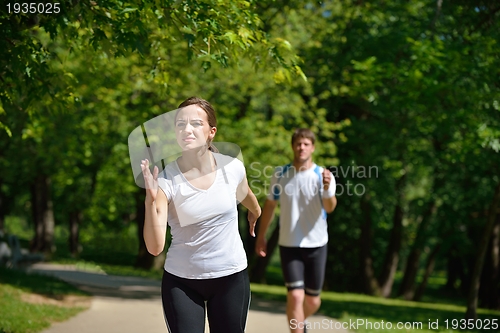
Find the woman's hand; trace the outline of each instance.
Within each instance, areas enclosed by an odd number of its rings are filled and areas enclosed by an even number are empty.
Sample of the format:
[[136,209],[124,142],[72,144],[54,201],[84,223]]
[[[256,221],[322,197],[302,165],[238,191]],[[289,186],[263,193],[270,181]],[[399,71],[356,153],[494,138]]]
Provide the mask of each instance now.
[[257,220],[259,216],[256,215],[249,210],[248,209],[248,213],[247,217],[249,224],[249,231],[251,236],[254,237],[255,237],[255,228]]
[[155,166],[152,174],[149,168],[149,163],[148,159],[146,159],[141,161],[141,167],[144,178],[146,191],[146,201],[149,201],[151,203],[155,201],[157,196],[158,188],[158,175],[159,171],[157,166]]

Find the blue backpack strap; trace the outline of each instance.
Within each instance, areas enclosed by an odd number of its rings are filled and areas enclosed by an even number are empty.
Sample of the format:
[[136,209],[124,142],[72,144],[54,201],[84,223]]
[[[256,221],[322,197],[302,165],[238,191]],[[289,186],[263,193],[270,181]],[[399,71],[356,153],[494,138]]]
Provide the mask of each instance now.
[[290,169],[291,165],[291,163],[281,167],[281,171],[278,173],[277,177],[277,181],[272,190],[274,198],[274,200],[279,200],[279,199],[281,192],[281,188],[278,186],[281,179],[286,172]]
[[322,175],[320,169],[320,168],[317,164],[314,169],[314,172],[317,174],[318,178],[318,194],[322,208],[322,214],[324,219],[326,220],[327,216],[326,212],[323,207],[323,203],[321,195],[322,179]]

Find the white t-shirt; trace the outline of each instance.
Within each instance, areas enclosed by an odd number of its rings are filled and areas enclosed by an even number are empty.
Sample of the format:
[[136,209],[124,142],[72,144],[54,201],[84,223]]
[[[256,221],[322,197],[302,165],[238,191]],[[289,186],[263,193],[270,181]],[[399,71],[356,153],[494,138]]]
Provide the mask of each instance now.
[[287,247],[296,247],[311,248],[320,247],[326,244],[328,240],[326,213],[323,208],[322,197],[329,198],[334,196],[336,184],[333,177],[327,193],[323,193],[322,177],[321,175],[324,169],[313,163],[312,168],[298,172],[294,167],[289,165],[276,168],[271,181],[270,192],[268,196],[268,200],[279,200],[281,208],[279,223],[280,223],[279,245]]
[[180,277],[194,279],[203,279],[227,276],[241,271],[247,267],[246,255],[238,228],[238,222],[236,190],[241,181],[246,177],[244,165],[241,161],[235,158],[217,153],[213,153],[217,167],[215,182],[206,190],[201,190],[191,185],[181,172],[176,161],[169,164],[160,174],[158,180],[159,187],[164,191],[169,202],[168,207],[168,223],[171,228],[172,242],[168,250],[164,267],[167,272]]

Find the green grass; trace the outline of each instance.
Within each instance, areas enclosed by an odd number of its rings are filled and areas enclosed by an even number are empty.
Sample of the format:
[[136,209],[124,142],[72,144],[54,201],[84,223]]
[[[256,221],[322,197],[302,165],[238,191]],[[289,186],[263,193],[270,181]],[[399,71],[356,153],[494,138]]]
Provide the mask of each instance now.
[[[452,328],[452,320],[458,320],[458,327],[464,316],[466,307],[457,305],[420,302],[413,302],[397,299],[388,299],[356,294],[323,292],[320,313],[327,316],[338,319],[341,324],[345,323],[349,330],[362,333],[375,332],[449,332],[460,331]],[[261,298],[286,301],[286,291],[285,287],[251,284],[252,295]],[[500,311],[496,311],[484,309],[478,309],[478,318],[484,322],[484,318],[495,319],[500,326]],[[406,324],[413,328],[397,330],[397,323]],[[438,320],[438,329],[429,328],[429,322],[434,323]],[[330,329],[332,324],[324,321],[322,329]],[[389,321],[392,325],[392,329],[382,329],[388,326]],[[357,323],[359,319],[360,326],[350,325],[351,322]],[[446,320],[448,320],[448,329],[446,329]],[[489,331],[499,331],[490,329]],[[469,330],[475,332],[479,330]]]
[[[447,280],[445,271],[435,271],[433,276],[429,277],[428,283],[421,301],[429,303],[443,303],[466,306],[466,295],[463,294],[460,288],[453,289],[451,290],[446,288],[446,284]],[[403,278],[403,272],[397,272],[392,290],[392,298],[397,298],[396,294],[399,288]],[[422,275],[418,275],[416,278],[415,285],[419,285],[422,279]]]
[[67,295],[85,296],[86,294],[72,286],[64,282],[51,277],[34,274],[27,274],[20,271],[12,270],[0,267],[0,333],[31,333],[38,332],[50,326],[52,322],[64,321],[86,308],[82,306],[63,306],[48,304],[35,304],[23,300],[23,295],[26,296],[33,294],[43,295],[49,298],[56,299],[60,299]]

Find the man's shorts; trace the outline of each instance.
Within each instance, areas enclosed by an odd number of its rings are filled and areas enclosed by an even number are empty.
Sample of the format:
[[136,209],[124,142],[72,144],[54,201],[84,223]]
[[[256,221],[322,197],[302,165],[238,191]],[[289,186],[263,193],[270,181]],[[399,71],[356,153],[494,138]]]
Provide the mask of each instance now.
[[305,294],[312,296],[319,296],[323,286],[326,266],[327,254],[327,245],[317,248],[310,248],[288,247],[280,246],[280,253],[282,269],[286,286],[288,290],[299,289],[304,289]]

